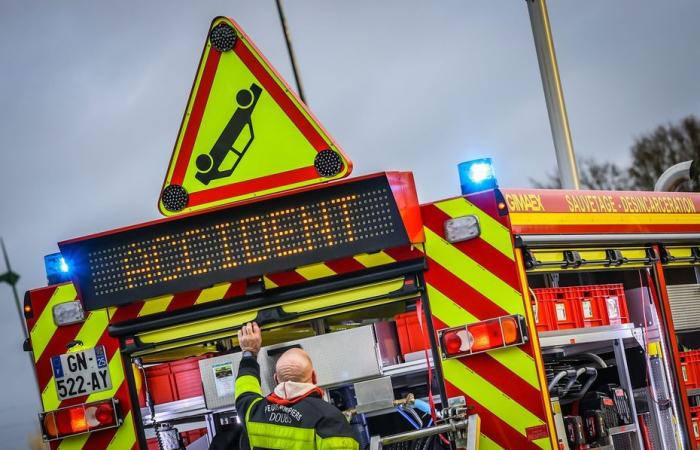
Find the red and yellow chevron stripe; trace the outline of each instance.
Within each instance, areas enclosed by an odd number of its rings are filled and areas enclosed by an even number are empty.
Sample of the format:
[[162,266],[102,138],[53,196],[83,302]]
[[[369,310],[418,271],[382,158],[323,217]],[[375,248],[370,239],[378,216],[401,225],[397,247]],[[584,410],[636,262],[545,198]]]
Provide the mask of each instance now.
[[[422,211],[426,236],[425,248],[428,266],[425,277],[435,330],[467,324],[503,315],[516,314],[531,317],[531,309],[524,297],[510,231],[504,218],[498,216],[495,197],[481,195],[475,199],[457,198],[423,206]],[[542,363],[536,341],[519,346],[441,362],[448,397],[464,396],[468,403],[481,417],[480,449],[549,449],[556,448],[551,436],[554,431],[545,405],[548,400],[542,373]],[[481,237],[468,241],[451,244],[445,240],[444,227],[445,220],[468,215],[477,215],[481,228]]]
[[[285,287],[333,276],[346,274],[374,267],[424,257],[421,249],[410,247],[400,247],[369,254],[362,254],[351,257],[338,259],[301,267],[289,271],[264,275],[263,280],[266,289]],[[109,323],[116,323],[156,314],[190,308],[194,306],[224,300],[228,300],[245,295],[247,289],[245,280],[218,284],[213,287],[158,297],[118,307],[109,308]]]
[[[35,365],[44,411],[48,411],[67,406],[110,398],[118,398],[124,415],[124,422],[120,427],[68,438],[50,443],[52,450],[104,449],[109,450],[137,449],[136,433],[131,410],[131,403],[125,378],[125,370],[119,348],[118,340],[107,335],[108,316],[106,311],[91,311],[83,323],[59,327],[55,325],[53,318],[53,307],[58,304],[76,300],[77,294],[73,284],[68,283],[35,290],[28,293],[33,311],[33,317],[27,321],[29,327]],[[112,389],[62,401],[58,399],[50,361],[51,356],[67,353],[67,344],[72,341],[81,341],[84,345],[71,347],[75,350],[103,345],[108,356]]]

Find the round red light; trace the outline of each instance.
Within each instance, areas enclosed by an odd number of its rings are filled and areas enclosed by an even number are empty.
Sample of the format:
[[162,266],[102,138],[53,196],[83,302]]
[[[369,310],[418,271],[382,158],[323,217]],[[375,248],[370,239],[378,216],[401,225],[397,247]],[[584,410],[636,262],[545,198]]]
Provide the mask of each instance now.
[[459,336],[457,331],[451,331],[444,334],[442,338],[443,343],[446,353],[450,355],[460,353],[460,349],[462,345],[462,341]]
[[95,415],[96,420],[103,426],[110,425],[114,424],[114,410],[111,404],[107,403],[98,406]]

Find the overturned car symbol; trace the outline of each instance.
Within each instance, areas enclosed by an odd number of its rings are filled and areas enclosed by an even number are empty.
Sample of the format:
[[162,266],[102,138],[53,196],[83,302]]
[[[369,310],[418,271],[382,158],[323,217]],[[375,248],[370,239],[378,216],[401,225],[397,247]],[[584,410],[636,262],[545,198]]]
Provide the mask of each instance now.
[[[236,95],[236,101],[238,106],[217,140],[209,152],[199,155],[195,161],[198,171],[194,177],[207,186],[212,180],[228,177],[233,173],[254,140],[254,134],[252,120],[252,113],[262,92],[261,87],[253,83],[249,89],[240,89]],[[221,166],[230,151],[236,155],[234,164],[229,169],[221,170]],[[247,126],[251,137],[241,146],[237,141],[239,137]]]

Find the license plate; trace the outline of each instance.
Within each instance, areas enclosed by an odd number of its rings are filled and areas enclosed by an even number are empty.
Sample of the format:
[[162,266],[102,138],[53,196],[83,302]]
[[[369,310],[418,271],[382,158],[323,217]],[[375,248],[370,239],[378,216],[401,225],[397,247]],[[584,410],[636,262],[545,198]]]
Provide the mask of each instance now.
[[112,385],[104,346],[97,347],[51,357],[51,363],[59,400],[62,400],[111,389]]

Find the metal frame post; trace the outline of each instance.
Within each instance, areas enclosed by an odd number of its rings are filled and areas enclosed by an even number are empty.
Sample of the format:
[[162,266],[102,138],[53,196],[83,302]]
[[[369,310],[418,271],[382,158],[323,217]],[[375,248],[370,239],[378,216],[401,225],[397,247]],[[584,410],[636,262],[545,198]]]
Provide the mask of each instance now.
[[282,5],[281,0],[276,0],[276,5],[278,12],[285,39],[285,41],[291,64],[293,74],[296,84],[299,97],[303,103],[307,104],[300,75],[297,66],[295,54],[292,46],[290,34],[287,25],[286,19]]
[[531,25],[547,107],[551,130],[562,188],[567,189],[579,189],[579,183],[578,172],[573,145],[564,98],[546,4],[546,0],[526,0],[530,17]]
[[639,449],[644,449],[645,447],[643,441],[634,398],[634,392],[631,383],[625,350],[624,339],[616,339],[613,343],[613,348],[621,387],[627,394],[633,421],[636,427],[635,438]]

